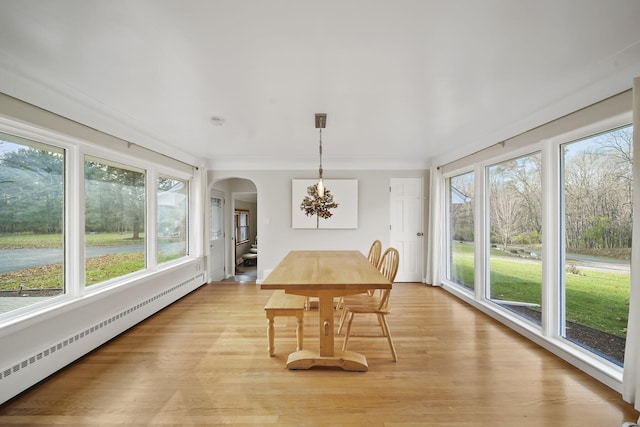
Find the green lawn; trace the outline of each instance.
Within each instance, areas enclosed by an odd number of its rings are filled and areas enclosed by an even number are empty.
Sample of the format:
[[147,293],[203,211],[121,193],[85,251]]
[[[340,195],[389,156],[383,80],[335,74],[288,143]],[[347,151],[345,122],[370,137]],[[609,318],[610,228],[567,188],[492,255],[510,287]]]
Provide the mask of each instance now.
[[145,268],[145,260],[143,252],[133,252],[122,254],[109,254],[88,259],[86,267],[86,286],[90,285],[108,280],[112,278],[119,277]]
[[[566,273],[566,316],[568,320],[625,338],[629,303],[630,274],[579,269],[578,274]],[[540,262],[523,260],[498,251],[491,251],[491,296],[496,299],[527,302],[541,304],[541,290],[542,270]],[[453,260],[457,267],[452,276],[457,282],[473,288],[474,261],[472,244],[456,243],[454,247]]]

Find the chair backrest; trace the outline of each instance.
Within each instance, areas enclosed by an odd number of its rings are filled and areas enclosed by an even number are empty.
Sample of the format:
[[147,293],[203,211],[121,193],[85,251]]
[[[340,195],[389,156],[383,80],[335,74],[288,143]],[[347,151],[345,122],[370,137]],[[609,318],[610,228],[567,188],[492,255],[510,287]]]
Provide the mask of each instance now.
[[[399,264],[399,253],[397,249],[393,248],[387,248],[381,258],[378,267],[380,271],[390,282],[394,282],[397,272]],[[391,289],[385,289],[380,300],[379,310],[386,310],[388,305]]]
[[381,241],[377,240],[375,240],[372,244],[371,246],[367,257],[370,262],[377,268],[379,264],[380,259],[382,250],[382,246]]

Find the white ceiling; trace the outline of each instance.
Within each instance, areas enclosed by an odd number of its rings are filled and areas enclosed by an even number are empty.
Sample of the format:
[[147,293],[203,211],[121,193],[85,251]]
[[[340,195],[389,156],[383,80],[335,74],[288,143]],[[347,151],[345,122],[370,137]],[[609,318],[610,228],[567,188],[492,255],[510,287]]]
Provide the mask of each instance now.
[[[324,169],[414,169],[444,163],[527,130],[631,87],[633,76],[640,76],[640,0],[324,0],[0,0],[0,91],[114,135],[193,163],[219,169],[302,169],[318,167],[318,132],[314,126],[314,113],[328,113],[327,128],[323,131]],[[222,126],[215,126],[211,117],[223,118]]]

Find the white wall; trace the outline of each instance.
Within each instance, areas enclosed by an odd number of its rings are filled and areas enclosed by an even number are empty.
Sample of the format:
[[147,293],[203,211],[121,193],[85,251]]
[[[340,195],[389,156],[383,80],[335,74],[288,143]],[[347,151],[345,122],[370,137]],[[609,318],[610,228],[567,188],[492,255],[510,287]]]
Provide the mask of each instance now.
[[428,170],[337,171],[325,170],[324,179],[358,179],[358,228],[333,230],[321,229],[293,229],[291,225],[292,200],[291,195],[292,179],[304,179],[315,178],[314,171],[235,171],[208,171],[208,182],[216,186],[216,182],[230,178],[244,178],[255,182],[258,195],[258,230],[260,250],[257,271],[259,282],[265,277],[265,273],[273,269],[290,250],[307,249],[352,249],[359,250],[366,254],[373,240],[380,239],[384,247],[388,246],[390,221],[389,194],[389,186],[391,177],[420,177],[424,178],[425,194],[425,214],[427,210],[428,190]]

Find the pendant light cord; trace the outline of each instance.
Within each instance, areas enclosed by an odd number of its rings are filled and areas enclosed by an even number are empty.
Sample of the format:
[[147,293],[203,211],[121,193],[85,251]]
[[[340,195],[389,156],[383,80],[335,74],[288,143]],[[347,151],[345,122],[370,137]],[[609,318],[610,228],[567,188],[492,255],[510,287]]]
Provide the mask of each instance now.
[[322,158],[322,128],[320,128],[319,131],[320,136],[319,141],[319,156],[320,160],[319,169],[319,178],[322,179],[323,177]]

